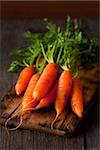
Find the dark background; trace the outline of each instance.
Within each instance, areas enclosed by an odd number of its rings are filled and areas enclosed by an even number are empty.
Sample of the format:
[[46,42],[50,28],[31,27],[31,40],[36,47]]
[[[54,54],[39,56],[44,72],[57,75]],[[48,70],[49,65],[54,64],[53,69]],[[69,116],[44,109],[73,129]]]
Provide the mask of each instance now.
[[[41,19],[47,17],[54,20],[56,22],[62,26],[63,26],[65,18],[69,15],[74,18],[81,18],[79,17],[85,18],[88,22],[89,27],[97,34],[98,33],[99,21],[98,22],[99,16],[99,2],[97,1],[85,1],[79,2],[81,1],[74,2],[70,1],[70,2],[66,1],[66,2],[30,2],[15,2],[11,2],[3,1],[5,2],[0,2],[1,13],[0,20],[0,96],[3,97],[3,96],[8,90],[15,81],[17,76],[16,74],[11,74],[7,72],[8,65],[11,60],[10,56],[9,58],[9,53],[11,50],[21,46],[24,42],[23,39],[23,35],[26,30],[32,28],[36,31],[41,31],[44,29],[42,23]],[[47,134],[34,131],[31,131],[19,129],[17,131],[11,132],[9,138],[4,128],[0,126],[0,150],[86,150],[84,149],[93,150],[98,150],[99,148],[99,105],[98,98],[95,102],[93,107],[82,128],[82,132],[81,134],[77,136],[72,138],[52,136]]]
[[53,19],[65,19],[68,14],[72,17],[78,17],[76,18],[82,17],[93,18],[98,18],[99,16],[99,1],[39,1],[41,2],[37,1],[2,1],[1,4],[1,19],[7,19],[5,20],[12,19],[41,19],[45,17],[47,17]]

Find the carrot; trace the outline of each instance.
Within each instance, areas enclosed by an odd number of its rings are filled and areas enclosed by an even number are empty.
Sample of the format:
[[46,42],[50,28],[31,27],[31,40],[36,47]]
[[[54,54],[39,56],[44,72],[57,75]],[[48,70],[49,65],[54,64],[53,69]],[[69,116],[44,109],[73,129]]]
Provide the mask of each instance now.
[[20,127],[23,121],[23,118],[22,117],[26,111],[32,110],[38,103],[38,101],[33,99],[32,96],[33,91],[35,87],[40,76],[40,73],[35,73],[37,74],[34,74],[29,82],[28,86],[26,90],[22,99],[22,104],[20,109],[12,116],[8,119],[7,119],[5,123],[5,126],[6,128],[9,121],[10,120],[13,118],[16,118],[14,117],[19,116],[20,120],[20,121],[17,127],[9,129],[10,130],[15,130]]
[[82,88],[81,81],[79,77],[74,77],[73,81],[72,96],[70,103],[71,105],[72,111],[80,118],[82,118],[83,114],[83,93]]
[[50,90],[50,89],[54,83],[57,77],[58,73],[58,68],[56,64],[54,63],[49,63],[51,64],[47,64],[39,79],[33,92],[33,98],[39,100],[41,100]]
[[16,94],[19,95],[26,90],[28,84],[32,76],[35,72],[35,70],[34,66],[28,66],[30,67],[25,67],[20,74],[16,83],[15,88]]
[[33,75],[29,83],[27,88],[23,97],[22,104],[22,112],[24,112],[24,111],[34,107],[38,102],[37,100],[33,100],[32,95],[34,89],[36,85],[38,80],[39,80],[40,76],[40,75],[41,74],[37,73]]
[[65,108],[68,100],[69,95],[71,90],[72,82],[72,76],[69,70],[66,71],[65,69],[61,74],[58,81],[58,87],[57,94],[56,98],[55,103],[56,116],[51,125],[51,128],[53,128],[53,125],[56,121],[59,116]]
[[42,98],[40,102],[34,109],[35,110],[42,109],[40,108],[48,107],[55,102],[56,95],[57,89],[57,81],[55,84],[49,93],[50,94],[48,94],[43,98]]

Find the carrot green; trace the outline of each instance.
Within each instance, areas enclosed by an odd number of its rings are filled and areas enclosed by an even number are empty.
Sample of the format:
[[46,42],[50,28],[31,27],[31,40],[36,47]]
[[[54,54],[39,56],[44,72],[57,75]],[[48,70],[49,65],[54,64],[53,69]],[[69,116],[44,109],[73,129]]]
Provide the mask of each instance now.
[[[31,42],[28,46],[17,49],[12,51],[11,54],[13,60],[10,65],[8,71],[11,72],[15,72],[25,67],[25,66],[29,66],[33,64],[36,66],[37,71],[43,72],[42,71],[48,62],[47,58],[49,58],[49,61],[53,61],[59,65],[59,66],[63,66],[64,65],[68,68],[75,68],[73,69],[72,69],[74,74],[76,74],[77,70],[78,62],[80,62],[80,66],[83,67],[91,67],[96,63],[97,63],[99,59],[98,50],[99,45],[98,41],[95,37],[87,35],[87,27],[85,23],[83,23],[81,19],[79,20],[75,20],[71,19],[68,15],[68,17],[65,23],[66,26],[64,30],[63,30],[56,24],[52,22],[47,19],[44,19],[44,24],[46,27],[46,32],[40,33],[26,32],[25,34],[25,38],[26,38]],[[50,55],[52,47],[54,50],[50,57]]]

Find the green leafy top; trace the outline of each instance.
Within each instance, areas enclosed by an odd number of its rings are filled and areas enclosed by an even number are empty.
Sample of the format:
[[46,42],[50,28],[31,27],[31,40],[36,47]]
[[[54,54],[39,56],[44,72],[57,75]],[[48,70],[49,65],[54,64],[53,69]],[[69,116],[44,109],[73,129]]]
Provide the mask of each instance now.
[[13,72],[17,71],[23,67],[28,66],[34,64],[36,67],[37,71],[41,72],[44,68],[47,62],[53,62],[53,61],[59,65],[61,67],[65,69],[71,69],[74,75],[76,75],[78,71],[78,64],[82,67],[92,67],[95,65],[94,64],[98,63],[99,56],[98,53],[99,43],[96,38],[88,36],[86,32],[86,27],[85,23],[82,22],[82,20],[76,21],[78,20],[72,20],[69,16],[66,21],[66,27],[64,31],[61,30],[61,28],[47,19],[44,19],[44,24],[46,25],[47,31],[42,33],[38,33],[26,32],[25,35],[26,38],[32,42],[29,46],[18,49],[11,52],[11,56],[13,57],[13,60],[9,67],[8,71]]

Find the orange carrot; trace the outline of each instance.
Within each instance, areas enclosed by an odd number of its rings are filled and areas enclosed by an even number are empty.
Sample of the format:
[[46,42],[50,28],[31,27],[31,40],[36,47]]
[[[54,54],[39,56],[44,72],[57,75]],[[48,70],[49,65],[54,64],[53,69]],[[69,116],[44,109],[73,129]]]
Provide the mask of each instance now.
[[79,77],[74,77],[73,81],[72,96],[70,103],[71,105],[72,111],[80,118],[82,118],[83,114],[83,93],[82,88],[81,81]]
[[38,103],[38,101],[33,99],[32,96],[33,91],[35,87],[40,76],[40,75],[41,74],[37,73],[33,75],[30,81],[26,90],[22,99],[22,105],[21,109],[18,110],[20,111],[18,111],[12,116],[8,119],[7,119],[5,123],[5,126],[6,128],[9,121],[10,120],[15,117],[18,116],[20,117],[20,121],[17,127],[9,129],[10,130],[15,130],[20,127],[23,121],[23,118],[22,117],[25,112],[29,110],[32,110]]
[[65,71],[67,70],[63,71],[61,75],[60,76],[59,80],[58,81],[58,85],[57,96],[55,102],[55,109],[57,114],[56,115],[56,116],[51,125],[51,128],[53,128],[53,125],[56,121],[59,116],[65,108],[67,103],[71,88],[72,84],[72,76],[70,72],[71,71]]
[[57,81],[51,90],[45,97],[41,99],[40,103],[33,109],[36,110],[46,107],[48,107],[55,102],[56,95],[57,91]]
[[28,66],[30,67],[25,67],[20,74],[15,86],[15,90],[17,95],[19,95],[26,90],[28,84],[32,76],[35,72],[35,70],[34,66]]
[[54,63],[50,63],[49,65],[48,63],[44,70],[39,79],[33,92],[33,98],[39,100],[40,100],[47,94],[54,83],[57,77],[58,73],[58,68],[56,64]]
[[32,95],[34,89],[36,85],[38,80],[39,80],[40,76],[40,75],[41,74],[37,73],[33,75],[29,83],[27,88],[23,97],[22,104],[22,112],[24,112],[24,111],[32,108],[39,102],[37,100],[33,100]]

